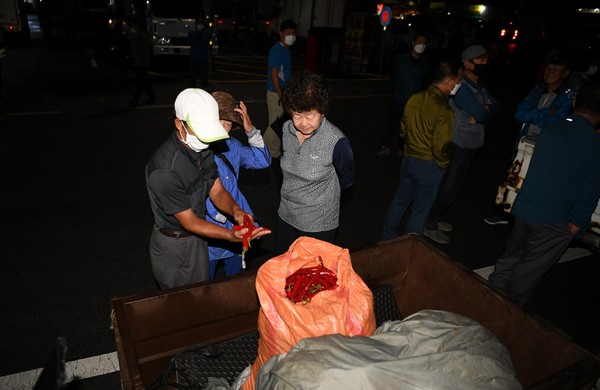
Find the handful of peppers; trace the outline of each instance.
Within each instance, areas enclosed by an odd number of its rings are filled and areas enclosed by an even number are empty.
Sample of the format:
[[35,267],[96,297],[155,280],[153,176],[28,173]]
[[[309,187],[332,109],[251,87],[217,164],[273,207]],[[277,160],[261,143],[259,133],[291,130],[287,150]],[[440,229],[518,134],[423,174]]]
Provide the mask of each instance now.
[[301,302],[305,304],[309,303],[314,295],[322,291],[335,289],[337,286],[337,277],[334,272],[325,267],[321,258],[319,255],[319,263],[316,267],[298,269],[298,270],[286,278],[285,290],[288,298],[294,303]]
[[255,227],[250,218],[246,213],[243,217],[244,223],[243,225],[236,225],[232,228],[235,230],[241,230],[244,228],[248,228],[248,231],[242,237],[242,251],[241,255],[242,259],[242,269],[246,268],[245,258],[245,254],[247,250],[251,247],[252,234]]

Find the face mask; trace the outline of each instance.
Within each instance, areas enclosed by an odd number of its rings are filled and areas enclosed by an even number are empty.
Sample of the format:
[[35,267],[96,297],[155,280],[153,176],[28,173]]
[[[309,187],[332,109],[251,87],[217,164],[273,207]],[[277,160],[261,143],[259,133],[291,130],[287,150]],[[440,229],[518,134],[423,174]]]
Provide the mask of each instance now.
[[487,75],[488,68],[487,64],[474,64],[473,62],[474,67],[472,71],[473,73],[479,77],[483,75]]
[[461,83],[460,82],[456,84],[452,90],[451,89],[450,95],[453,96],[456,94],[461,87]]
[[284,37],[284,42],[287,46],[291,46],[295,43],[296,39],[296,36],[294,35],[289,35]]
[[196,152],[199,152],[208,148],[210,146],[206,144],[205,144],[198,139],[197,137],[190,135],[189,135],[186,130],[183,142],[188,146],[190,147],[190,149]]
[[416,44],[415,46],[414,44],[413,50],[417,53],[421,54],[425,51],[426,47],[426,45],[424,44]]
[[596,74],[598,70],[598,65],[596,64],[591,64],[586,72],[586,73],[588,76],[592,76]]

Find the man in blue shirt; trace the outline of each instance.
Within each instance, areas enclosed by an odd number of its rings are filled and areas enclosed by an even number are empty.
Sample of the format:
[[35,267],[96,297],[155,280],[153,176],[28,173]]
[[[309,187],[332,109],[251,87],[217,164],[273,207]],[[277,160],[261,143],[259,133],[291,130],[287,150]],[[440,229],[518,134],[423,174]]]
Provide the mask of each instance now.
[[490,282],[504,291],[521,305],[527,303],[544,274],[555,264],[575,236],[582,236],[588,226],[600,196],[600,130],[595,129],[600,123],[600,83],[582,85],[578,92],[573,113],[570,117],[547,125],[538,137],[526,177],[512,209],[515,221],[514,227],[506,243],[506,250],[496,263],[494,271],[489,277]]
[[289,48],[295,42],[297,26],[295,22],[291,20],[285,20],[280,23],[279,41],[273,45],[268,56],[267,87],[267,100],[269,124],[264,134],[264,140],[272,157],[278,159],[281,155],[281,141],[280,136],[272,129],[271,124],[278,118],[282,116],[284,112],[280,102],[281,96],[286,84],[290,79],[292,75],[292,63],[291,54]]

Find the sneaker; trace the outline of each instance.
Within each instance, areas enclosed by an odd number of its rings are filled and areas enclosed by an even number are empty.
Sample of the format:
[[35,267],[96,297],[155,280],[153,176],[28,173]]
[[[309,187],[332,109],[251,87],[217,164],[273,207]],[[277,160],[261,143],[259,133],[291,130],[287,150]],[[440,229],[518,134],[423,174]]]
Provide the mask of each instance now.
[[379,157],[385,157],[390,156],[391,153],[389,147],[385,146],[381,146],[379,150],[376,152],[376,156]]
[[437,224],[438,231],[439,230],[445,232],[449,232],[453,230],[453,225],[447,222],[443,221],[439,221]]
[[448,244],[450,240],[448,236],[441,231],[440,230],[436,230],[424,229],[424,235],[434,241],[441,244]]
[[505,216],[501,215],[495,215],[484,218],[485,222],[490,225],[504,225],[509,223],[508,219]]

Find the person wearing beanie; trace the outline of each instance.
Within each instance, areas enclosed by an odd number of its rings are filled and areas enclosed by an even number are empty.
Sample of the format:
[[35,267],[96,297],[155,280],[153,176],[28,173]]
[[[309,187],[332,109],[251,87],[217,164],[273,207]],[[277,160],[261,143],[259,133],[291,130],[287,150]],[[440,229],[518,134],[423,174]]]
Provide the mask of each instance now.
[[[219,239],[241,244],[243,235],[247,233],[248,229],[235,230],[216,225],[205,220],[206,206],[206,198],[209,197],[215,206],[232,217],[238,225],[243,225],[245,214],[253,220],[252,215],[242,209],[234,200],[224,187],[219,176],[213,153],[209,148],[209,144],[230,137],[221,124],[217,102],[210,94],[203,90],[189,88],[179,93],[175,102],[174,130],[167,140],[161,145],[148,162],[145,169],[146,185],[154,218],[154,222],[149,245],[151,265],[158,286],[162,289],[171,288],[208,280],[209,276],[209,268],[207,238]],[[253,229],[253,239],[271,233],[265,228]]]
[[[233,136],[212,144],[211,148],[214,152],[221,182],[237,204],[247,212],[252,213],[251,207],[237,184],[241,168],[250,169],[261,169],[268,168],[271,163],[271,157],[268,149],[265,144],[260,131],[253,125],[246,106],[243,101],[239,101],[239,107],[231,94],[225,92],[218,91],[211,93],[218,105],[220,121],[226,131],[230,132],[241,127],[247,137],[248,145],[245,145]],[[214,279],[219,262],[223,261],[225,277],[241,273],[245,266],[241,253],[242,247],[238,244],[233,245],[227,241],[210,239],[208,248],[209,258],[210,280]],[[233,228],[235,222],[223,214],[215,205],[211,198],[206,199],[206,220],[230,230]]]
[[480,77],[486,73],[488,65],[488,52],[482,45],[473,45],[466,48],[461,55],[463,73],[461,81],[461,87],[456,94],[450,101],[455,120],[452,143],[452,160],[440,187],[434,204],[431,209],[424,235],[437,243],[446,244],[450,241],[449,237],[444,233],[453,230],[453,225],[441,219],[455,201],[462,187],[468,171],[478,149],[484,144],[485,128],[490,122],[492,117],[500,112],[500,103],[492,97],[484,84],[480,81]]

